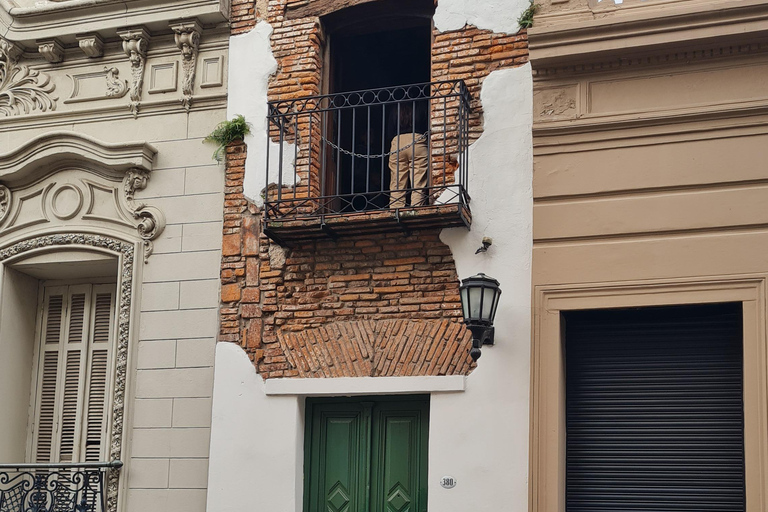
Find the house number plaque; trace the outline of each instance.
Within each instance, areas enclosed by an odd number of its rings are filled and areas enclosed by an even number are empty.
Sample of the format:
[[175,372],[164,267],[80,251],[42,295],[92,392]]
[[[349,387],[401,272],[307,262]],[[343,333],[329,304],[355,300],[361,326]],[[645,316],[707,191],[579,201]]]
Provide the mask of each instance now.
[[451,489],[455,487],[457,483],[456,479],[453,477],[449,476],[445,476],[441,478],[440,483],[443,488],[447,489]]

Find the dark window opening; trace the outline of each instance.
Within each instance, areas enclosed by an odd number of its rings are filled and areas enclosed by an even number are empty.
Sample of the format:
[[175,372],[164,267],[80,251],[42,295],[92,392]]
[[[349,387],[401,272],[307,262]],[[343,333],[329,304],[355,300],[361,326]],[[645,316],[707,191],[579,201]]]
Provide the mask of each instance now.
[[[326,139],[331,142],[326,149],[325,196],[339,196],[330,210],[344,212],[386,208],[390,206],[419,206],[427,204],[426,191],[429,172],[429,99],[429,90],[406,87],[395,93],[368,93],[361,98],[364,105],[372,100],[377,104],[337,110],[326,127]],[[346,27],[329,35],[330,65],[328,76],[329,93],[343,93],[353,91],[371,91],[383,88],[429,83],[431,73],[431,17],[385,17]],[[394,164],[400,173],[393,182],[390,169]],[[391,197],[392,187],[403,191]],[[421,93],[422,100],[410,99]],[[384,98],[385,104],[378,103]]]

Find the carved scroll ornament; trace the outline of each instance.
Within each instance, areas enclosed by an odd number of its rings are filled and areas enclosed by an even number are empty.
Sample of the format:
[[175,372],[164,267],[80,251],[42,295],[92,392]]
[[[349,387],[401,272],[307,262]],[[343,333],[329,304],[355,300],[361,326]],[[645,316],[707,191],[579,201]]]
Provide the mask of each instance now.
[[0,223],[2,223],[9,212],[10,208],[11,194],[10,190],[4,185],[0,184]]
[[17,64],[22,52],[21,48],[0,37],[0,113],[7,117],[22,114],[27,114],[36,109],[42,111],[55,110],[57,97],[52,96],[55,86],[48,75],[39,71],[31,69],[27,66]]
[[135,201],[135,193],[146,188],[150,175],[148,171],[137,169],[130,170],[124,180],[124,193],[127,205],[133,216],[138,222],[137,231],[145,245],[145,263],[152,253],[153,247],[152,240],[156,239],[162,232],[165,226],[165,218],[162,212],[157,208]]

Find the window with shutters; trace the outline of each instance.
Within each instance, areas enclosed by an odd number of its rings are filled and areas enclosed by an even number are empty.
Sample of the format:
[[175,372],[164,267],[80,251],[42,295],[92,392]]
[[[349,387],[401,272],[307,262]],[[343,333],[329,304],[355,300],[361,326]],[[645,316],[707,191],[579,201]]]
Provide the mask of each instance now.
[[107,432],[113,351],[113,335],[115,292],[115,284],[79,284],[68,286],[52,286],[44,288],[33,384],[33,405],[29,435],[29,461],[37,463],[80,462],[106,461]]
[[427,512],[427,462],[429,398],[424,396],[409,397],[372,397],[368,399],[311,399],[307,401],[307,419],[305,457],[305,512]]

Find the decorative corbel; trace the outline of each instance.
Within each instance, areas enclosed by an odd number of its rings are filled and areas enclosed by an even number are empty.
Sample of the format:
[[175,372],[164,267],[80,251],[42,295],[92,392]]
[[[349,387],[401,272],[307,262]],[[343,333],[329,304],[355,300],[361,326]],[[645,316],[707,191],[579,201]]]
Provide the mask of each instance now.
[[11,191],[4,185],[0,184],[0,224],[4,221],[10,210],[11,196]]
[[90,33],[86,34],[79,34],[75,36],[78,41],[80,48],[87,57],[92,58],[97,58],[103,56],[103,47],[104,45],[103,40],[99,34],[95,33]]
[[135,193],[146,188],[150,175],[149,171],[138,169],[132,169],[127,174],[124,180],[124,193],[127,205],[133,216],[138,222],[137,231],[145,246],[144,257],[146,263],[153,250],[153,245],[152,240],[156,239],[163,231],[165,227],[165,218],[163,213],[157,208],[135,201]]
[[182,103],[188,111],[191,107],[199,46],[202,30],[200,22],[196,19],[189,20],[179,20],[173,21],[169,24],[175,35],[175,42],[182,55],[182,69],[183,73],[182,86],[183,96]]
[[64,47],[57,39],[49,39],[47,40],[38,40],[37,43],[39,52],[48,62],[53,64],[62,62],[64,59]]
[[130,61],[132,72],[132,83],[130,92],[131,104],[131,111],[137,118],[139,109],[143,84],[144,70],[146,62],[147,51],[150,37],[149,33],[144,27],[134,27],[134,28],[118,31],[118,35],[123,39],[123,49]]

